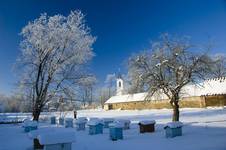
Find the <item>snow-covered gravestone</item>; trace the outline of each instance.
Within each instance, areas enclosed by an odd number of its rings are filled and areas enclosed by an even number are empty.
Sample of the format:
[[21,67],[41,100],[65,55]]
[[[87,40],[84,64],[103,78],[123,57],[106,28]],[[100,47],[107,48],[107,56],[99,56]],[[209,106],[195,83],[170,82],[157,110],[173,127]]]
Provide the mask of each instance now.
[[49,132],[38,135],[38,139],[40,143],[40,144],[44,146],[44,150],[71,150],[72,148],[72,142],[76,141],[75,140],[75,133],[71,131],[60,131],[56,130],[53,132]]
[[119,139],[123,139],[123,129],[124,125],[123,124],[118,122],[119,123],[110,123],[109,126],[110,139],[114,141]]
[[130,129],[130,125],[131,121],[126,119],[119,119],[113,122],[123,124],[123,129],[125,130]]
[[176,122],[172,122],[166,123],[168,124],[164,127],[165,131],[165,134],[167,138],[172,138],[178,136],[182,136],[182,129],[183,123],[178,121],[174,121]]
[[65,121],[65,127],[68,128],[73,128],[73,118],[66,118]]
[[50,123],[52,124],[56,124],[56,117],[55,116],[51,116],[50,119]]
[[104,124],[104,128],[109,128],[109,124],[114,122],[114,119],[112,118],[103,118]]
[[99,134],[103,134],[103,127],[104,125],[103,120],[97,119],[90,119],[87,124],[89,127],[89,134],[92,135]]
[[87,118],[85,117],[81,117],[79,118],[75,121],[76,127],[77,132],[78,131],[83,130],[85,130],[85,126],[87,122]]
[[24,130],[25,132],[29,132],[33,130],[36,130],[38,127],[38,122],[36,121],[26,120],[26,122],[25,120],[23,124]]
[[155,120],[143,120],[145,121],[140,121],[138,124],[140,128],[140,133],[153,132],[155,131],[155,122],[156,124]]

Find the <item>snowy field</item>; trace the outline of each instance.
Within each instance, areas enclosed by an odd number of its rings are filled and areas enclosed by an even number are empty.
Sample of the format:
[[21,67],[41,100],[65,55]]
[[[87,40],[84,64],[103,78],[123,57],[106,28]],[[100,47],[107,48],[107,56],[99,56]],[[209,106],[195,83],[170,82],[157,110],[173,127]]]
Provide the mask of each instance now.
[[[172,110],[165,109],[159,110],[124,111],[120,110],[111,111],[97,110],[88,110],[78,111],[78,117],[99,117],[101,118],[106,117],[123,118],[130,119],[132,122],[131,129],[122,131],[124,132],[124,140],[114,141],[109,140],[109,133],[108,129],[104,129],[104,133],[101,135],[88,135],[88,130],[84,131],[75,131],[76,135],[76,142],[73,143],[73,150],[143,150],[147,149],[164,150],[173,150],[177,149],[184,150],[226,150],[226,108],[209,108],[207,109],[181,109],[181,121],[185,124],[183,128],[183,136],[170,139],[165,138],[165,133],[163,128],[165,124],[171,120],[171,116]],[[28,138],[27,134],[23,132],[20,124],[14,125],[8,125],[4,124],[0,126],[0,150],[32,150],[32,140]],[[157,123],[156,126],[156,130],[154,133],[150,133],[140,134],[139,129],[137,123],[141,120],[146,120],[148,119],[155,119]],[[41,128],[45,126],[52,126],[47,123],[40,123],[39,126]],[[68,117],[74,115],[71,113],[66,114]]]

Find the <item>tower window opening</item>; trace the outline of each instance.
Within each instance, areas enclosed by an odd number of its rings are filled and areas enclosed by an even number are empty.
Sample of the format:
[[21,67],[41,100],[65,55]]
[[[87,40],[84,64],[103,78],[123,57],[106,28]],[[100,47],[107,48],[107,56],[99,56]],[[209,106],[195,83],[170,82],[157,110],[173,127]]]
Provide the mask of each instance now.
[[119,87],[121,87],[121,82],[119,82]]

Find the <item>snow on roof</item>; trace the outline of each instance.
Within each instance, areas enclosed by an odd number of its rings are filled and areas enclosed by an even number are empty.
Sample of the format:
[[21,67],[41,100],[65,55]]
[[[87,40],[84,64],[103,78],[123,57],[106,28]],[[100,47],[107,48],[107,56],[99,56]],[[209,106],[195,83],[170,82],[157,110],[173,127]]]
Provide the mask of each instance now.
[[154,124],[156,123],[155,120],[142,120],[144,121],[140,121],[139,124],[145,125]]
[[140,93],[136,94],[132,94],[122,95],[113,96],[104,103],[117,103],[124,102],[139,101],[143,101],[145,98],[147,94],[148,93]]
[[122,128],[124,127],[124,124],[120,122],[113,122],[115,123],[111,123],[110,122],[109,127]]
[[87,125],[91,126],[95,126],[99,124],[104,124],[102,119],[92,119],[88,121],[87,124]]
[[219,94],[226,94],[226,78],[220,78],[219,80],[215,79],[215,80],[206,81],[205,83],[206,85],[205,84],[206,88],[205,93],[201,93],[204,95],[208,95]]
[[28,136],[32,139],[37,138],[38,135],[44,133],[50,132],[54,132],[57,128],[58,127],[43,127],[45,128],[40,128],[36,130],[34,130],[28,133]]
[[183,126],[183,123],[179,121],[173,121],[175,122],[170,122],[166,124],[165,128],[169,127],[170,128],[178,128]]
[[127,124],[125,123],[129,124],[132,122],[128,119],[118,119],[114,121],[114,123],[118,123]]
[[82,123],[86,123],[88,121],[86,117],[80,117],[76,119],[75,123],[77,124]]
[[73,121],[73,118],[65,118],[65,121],[69,121],[67,122]]
[[23,127],[28,127],[29,126],[34,127],[38,126],[38,122],[37,121],[28,120],[24,121],[24,122],[22,126]]
[[219,78],[211,79],[207,80],[202,83],[201,83],[198,85],[188,85],[184,87],[182,93],[182,97],[198,96],[211,95],[217,95],[226,94],[226,79],[224,76],[223,78]]
[[42,133],[37,136],[39,140],[40,144],[45,145],[51,144],[64,143],[69,143],[74,142],[76,137],[75,136],[75,132],[73,132],[73,130],[62,129],[58,129],[53,132],[48,132]]
[[[219,78],[211,79],[207,80],[202,83],[195,85],[188,85],[183,88],[181,93],[180,94],[181,97],[201,96],[208,95],[215,95],[226,94],[226,77],[222,77],[224,78]],[[106,101],[105,104],[118,103],[129,102],[133,102],[144,101],[147,96],[147,93],[137,93],[135,94],[130,94],[113,96]],[[159,100],[168,99],[166,95],[162,93],[159,92],[152,96],[153,97],[148,98],[148,100]]]
[[112,122],[116,119],[112,118],[103,118],[103,121],[106,122]]

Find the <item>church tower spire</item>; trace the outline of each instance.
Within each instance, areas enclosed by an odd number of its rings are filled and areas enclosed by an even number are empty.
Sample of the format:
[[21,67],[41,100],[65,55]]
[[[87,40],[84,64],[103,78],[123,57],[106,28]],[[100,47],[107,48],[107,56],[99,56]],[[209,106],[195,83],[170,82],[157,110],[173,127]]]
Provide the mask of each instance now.
[[124,85],[122,77],[120,71],[117,76],[116,83],[116,95],[123,95]]

